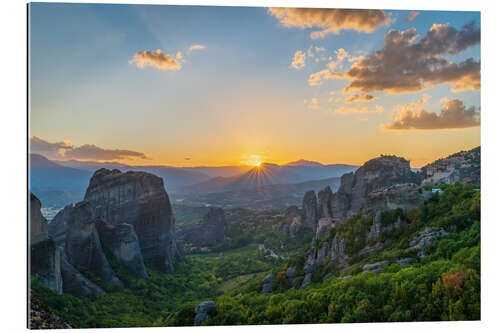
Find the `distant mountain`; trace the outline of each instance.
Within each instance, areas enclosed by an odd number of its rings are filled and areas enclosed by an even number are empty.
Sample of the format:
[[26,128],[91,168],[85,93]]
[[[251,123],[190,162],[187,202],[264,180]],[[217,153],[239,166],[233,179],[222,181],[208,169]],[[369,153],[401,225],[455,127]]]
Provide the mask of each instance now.
[[182,169],[197,171],[207,175],[212,178],[219,177],[231,177],[241,175],[253,168],[252,166],[247,166],[244,165],[240,166],[226,166],[208,167],[204,166],[192,167],[185,167]]
[[47,188],[72,189],[85,188],[88,184],[91,175],[91,171],[83,170],[64,166],[53,162],[41,155],[37,154],[30,154],[29,158],[30,174],[30,188],[36,189],[37,188]]
[[148,172],[163,178],[165,187],[169,190],[194,184],[205,181],[211,178],[212,176],[204,173],[194,168],[187,168],[164,166],[132,166],[116,162],[107,162],[85,161],[67,160],[69,161],[57,161],[57,163],[79,169],[88,171],[92,173],[101,168],[117,169],[123,172],[130,171],[141,171]]
[[[284,209],[292,205],[302,205],[303,194],[308,191],[312,190],[318,192],[328,186],[335,192],[338,188],[341,182],[339,177],[304,182],[295,184],[281,184],[265,185],[257,188],[249,189],[241,189],[221,192],[209,193],[198,193],[194,192],[185,194],[175,193],[171,196],[175,205],[180,205],[192,207],[217,206],[225,208],[233,208],[237,207],[242,208],[262,210],[271,209]],[[192,218],[189,210],[180,210],[179,215],[183,222],[186,218],[184,216]]]
[[[242,175],[230,177],[217,177],[201,183],[185,187],[177,191],[180,193],[213,193],[247,189],[253,189],[268,185],[283,184],[294,184],[316,180],[337,177],[349,172],[356,170],[358,166],[342,165],[323,165],[319,164],[299,165],[287,165],[281,166],[276,164],[264,163],[261,166],[253,168]],[[303,162],[298,164],[304,164]]]
[[285,164],[285,166],[324,166],[324,165],[318,162],[310,161],[302,159],[295,161]]

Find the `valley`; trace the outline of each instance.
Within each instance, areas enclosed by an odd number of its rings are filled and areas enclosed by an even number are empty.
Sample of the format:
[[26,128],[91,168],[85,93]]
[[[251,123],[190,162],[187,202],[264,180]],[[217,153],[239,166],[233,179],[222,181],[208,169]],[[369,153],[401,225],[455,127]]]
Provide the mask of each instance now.
[[[341,176],[288,184],[246,182],[247,188],[208,193],[188,194],[182,191],[167,193],[162,178],[146,172],[99,169],[92,175],[82,201],[61,209],[50,222],[42,215],[44,202],[32,194],[31,205],[31,287],[50,311],[73,327],[122,327],[310,323],[479,319],[480,259],[480,188],[473,171],[459,173],[455,182],[412,171],[406,159],[384,154]],[[159,229],[164,231],[162,237],[155,237]],[[84,246],[89,252],[77,251]],[[454,159],[454,168],[461,169]]]

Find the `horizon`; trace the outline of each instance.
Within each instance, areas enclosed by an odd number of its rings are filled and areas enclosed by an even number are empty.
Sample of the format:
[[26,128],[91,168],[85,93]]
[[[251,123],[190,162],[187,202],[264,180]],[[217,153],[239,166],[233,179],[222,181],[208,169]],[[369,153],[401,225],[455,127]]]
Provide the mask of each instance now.
[[153,165],[183,167],[247,166],[263,163],[285,164],[302,159],[328,164],[359,165],[382,154],[402,156],[416,169],[453,153],[480,147],[480,12],[385,10],[371,10],[375,21],[358,20],[369,10],[353,10],[354,21],[348,23],[324,22],[319,17],[330,14],[329,9],[317,9],[318,16],[288,8],[146,5],[70,4],[31,3],[29,7],[30,25],[30,76],[29,133],[31,150],[53,160],[86,160],[127,164],[133,166]]

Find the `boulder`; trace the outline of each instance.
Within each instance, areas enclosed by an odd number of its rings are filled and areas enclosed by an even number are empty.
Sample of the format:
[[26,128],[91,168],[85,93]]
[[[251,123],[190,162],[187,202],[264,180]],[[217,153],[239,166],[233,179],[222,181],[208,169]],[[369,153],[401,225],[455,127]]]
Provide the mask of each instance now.
[[389,262],[385,260],[386,261],[382,261],[370,264],[367,264],[363,266],[363,270],[365,271],[370,270],[378,274],[379,273],[380,273],[383,267],[387,265],[388,265]]
[[287,279],[290,286],[293,286],[294,284],[297,273],[297,271],[296,267],[288,267],[285,273]]
[[215,309],[216,305],[214,301],[205,301],[200,303],[197,307],[195,311],[196,313],[194,323],[195,326],[200,326],[209,316],[209,312],[213,309]]
[[268,274],[262,281],[263,285],[261,293],[272,293],[275,282],[275,278],[274,274]]
[[132,225],[124,223],[115,225],[111,225],[102,221],[96,225],[103,248],[104,247],[109,249],[116,259],[121,262],[134,273],[137,277],[148,278],[141,251],[138,238]]
[[145,172],[138,172],[130,171],[123,173],[118,170],[110,170],[102,168],[96,171],[92,177],[85,194],[85,200],[91,204],[92,212],[95,217],[114,225],[125,223],[133,225],[139,240],[142,255],[145,262],[153,265],[161,271],[170,272],[174,271],[174,261],[181,258],[175,240],[175,221],[170,201],[161,178]]

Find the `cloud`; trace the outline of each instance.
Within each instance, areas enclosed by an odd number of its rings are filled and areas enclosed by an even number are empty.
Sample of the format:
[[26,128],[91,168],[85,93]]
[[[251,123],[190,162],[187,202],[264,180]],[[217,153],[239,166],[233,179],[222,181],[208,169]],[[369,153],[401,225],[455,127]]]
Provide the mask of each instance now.
[[334,52],[337,54],[336,59],[335,61],[332,61],[326,65],[332,71],[333,71],[338,67],[340,67],[341,70],[343,60],[349,57],[349,55],[347,51],[344,50],[346,49],[340,48]]
[[480,44],[480,29],[472,22],[465,25],[459,30],[447,25],[434,24],[426,34],[417,42],[418,36],[414,27],[403,31],[390,30],[385,36],[383,48],[364,57],[359,57],[346,72],[319,72],[309,79],[309,83],[313,85],[322,84],[320,80],[342,78],[350,81],[344,92],[357,91],[367,92],[380,91],[395,94],[421,91],[439,84],[452,84],[451,90],[455,92],[465,90],[480,90],[480,61],[470,58],[458,63],[450,62],[444,57],[456,55],[468,48]]
[[155,67],[162,70],[173,70],[175,71],[181,69],[182,65],[172,56],[164,53],[159,49],[155,51],[142,51],[138,52],[134,55],[133,59],[129,61],[129,65],[135,63],[138,68],[143,68],[146,66],[150,66]]
[[189,48],[189,52],[197,50],[202,50],[206,48],[206,46],[198,44],[194,44],[196,45],[191,45]]
[[318,98],[311,98],[311,100],[310,101],[306,100],[304,100],[304,104],[306,104],[308,109],[311,110],[316,110],[320,107]]
[[69,150],[73,148],[73,144],[69,141],[63,141],[51,143],[40,138],[35,136],[30,138],[30,153],[41,154],[49,158],[54,158],[60,156],[64,150]]
[[298,27],[303,29],[317,27],[323,30],[313,31],[310,35],[312,39],[321,38],[330,33],[337,34],[341,30],[354,30],[362,32],[371,33],[381,26],[390,24],[390,15],[381,10],[347,9],[311,8],[268,8],[268,13],[276,17],[285,27]]
[[412,22],[420,13],[421,12],[415,11],[411,11],[407,17],[406,20],[407,23]]
[[308,81],[310,86],[317,86],[322,84],[323,80],[328,79],[332,79],[339,78],[343,77],[343,73],[339,72],[332,72],[327,69],[325,69],[318,72],[311,74]]
[[410,106],[407,108],[402,107],[395,117],[393,122],[387,124],[383,124],[381,128],[388,130],[427,130],[450,129],[460,129],[480,126],[480,110],[474,106],[467,108],[461,100],[457,99],[449,100],[445,98],[442,99],[443,107],[439,113],[429,112],[423,109],[415,110],[415,106]]
[[301,69],[305,66],[305,62],[306,54],[303,52],[299,50],[297,50],[294,55],[291,65],[291,67],[292,67],[299,70],[300,69]]
[[357,105],[359,106],[348,107],[344,106],[338,108],[334,110],[335,113],[344,114],[351,113],[372,114],[379,114],[384,112],[384,107],[379,105],[376,105],[374,109],[370,109],[366,107]]
[[64,153],[64,158],[70,158],[86,160],[108,161],[111,160],[132,159],[136,158],[145,159],[149,158],[143,153],[129,150],[115,149],[104,149],[92,144],[84,144],[84,145],[68,150]]
[[183,55],[181,51],[178,51],[176,55],[176,59],[181,60],[183,60]]
[[133,159],[137,158],[144,159],[150,159],[143,153],[131,150],[113,149],[105,149],[92,144],[85,144],[79,147],[75,146],[69,141],[64,141],[52,143],[35,136],[30,138],[30,152],[43,155],[50,159],[73,159],[84,160],[105,161],[127,159]]
[[368,94],[354,94],[354,95],[347,97],[345,100],[346,103],[363,102],[368,102],[374,100],[378,98],[378,96],[376,96]]

